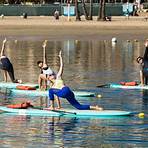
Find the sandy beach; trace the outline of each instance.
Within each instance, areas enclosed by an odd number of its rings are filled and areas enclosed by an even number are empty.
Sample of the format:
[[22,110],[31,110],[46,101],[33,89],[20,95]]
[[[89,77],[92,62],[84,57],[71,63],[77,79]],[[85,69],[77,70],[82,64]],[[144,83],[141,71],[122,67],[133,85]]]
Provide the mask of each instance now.
[[129,20],[128,18],[124,16],[117,17],[112,17],[112,21],[100,22],[102,21],[97,21],[97,17],[93,17],[93,21],[85,21],[83,16],[81,21],[75,21],[75,17],[71,17],[69,22],[66,16],[61,16],[59,20],[55,20],[54,17],[44,16],[30,16],[29,15],[27,19],[24,19],[19,16],[11,16],[7,16],[3,18],[5,19],[0,19],[0,35],[1,37],[6,36],[13,36],[17,37],[24,36],[42,36],[47,37],[47,38],[52,40],[57,39],[57,40],[70,39],[79,39],[83,40],[92,39],[109,39],[114,36],[119,38],[126,39],[144,39],[148,37],[148,20],[145,19],[145,17],[129,17]]

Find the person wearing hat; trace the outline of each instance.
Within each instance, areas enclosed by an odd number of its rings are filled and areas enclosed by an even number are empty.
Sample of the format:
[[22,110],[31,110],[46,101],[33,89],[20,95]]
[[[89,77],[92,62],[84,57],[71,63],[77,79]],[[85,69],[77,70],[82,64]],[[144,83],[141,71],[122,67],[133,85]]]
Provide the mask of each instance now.
[[8,74],[10,78],[13,83],[22,83],[22,80],[19,80],[15,79],[13,66],[9,59],[5,54],[5,48],[7,40],[6,37],[3,41],[2,48],[0,55],[0,61],[1,61],[0,65],[0,69],[3,70],[4,74],[4,81],[7,82],[7,74]]

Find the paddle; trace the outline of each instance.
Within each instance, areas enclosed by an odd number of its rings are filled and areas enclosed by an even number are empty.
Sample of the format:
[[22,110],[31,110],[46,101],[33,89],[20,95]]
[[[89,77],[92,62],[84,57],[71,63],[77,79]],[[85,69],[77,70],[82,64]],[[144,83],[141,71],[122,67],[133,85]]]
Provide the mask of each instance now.
[[97,87],[105,87],[103,88],[108,87],[111,85],[109,84],[101,84],[96,86]]
[[30,108],[43,110],[55,112],[57,113],[68,114],[72,114],[77,115],[75,114],[77,113],[68,111],[60,110],[51,110],[41,107],[37,106],[34,106]]

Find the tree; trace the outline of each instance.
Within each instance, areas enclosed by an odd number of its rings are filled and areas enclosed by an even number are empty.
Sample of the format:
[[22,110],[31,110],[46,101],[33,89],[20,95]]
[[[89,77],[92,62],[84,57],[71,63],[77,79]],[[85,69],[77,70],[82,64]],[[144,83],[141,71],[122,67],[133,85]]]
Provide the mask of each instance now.
[[93,0],[90,0],[90,4],[89,13],[89,20],[93,20],[92,16],[93,8]]
[[84,15],[86,20],[89,20],[88,13],[86,9],[85,3],[84,0],[82,0],[82,6]]
[[98,20],[105,21],[106,20],[105,11],[105,3],[106,5],[105,0],[100,0],[100,4],[99,9],[98,16],[97,20],[100,21]]
[[80,14],[78,6],[78,0],[75,0],[75,4],[76,16],[76,21],[81,21]]

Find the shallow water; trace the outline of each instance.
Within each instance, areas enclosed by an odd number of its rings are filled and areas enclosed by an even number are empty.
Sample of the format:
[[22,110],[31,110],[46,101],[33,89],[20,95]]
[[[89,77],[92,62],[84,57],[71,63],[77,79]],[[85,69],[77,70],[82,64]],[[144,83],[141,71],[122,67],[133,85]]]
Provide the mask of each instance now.
[[[108,40],[90,41],[67,40],[65,41],[48,41],[47,48],[48,63],[57,73],[59,64],[58,61],[58,52],[62,49],[64,60],[64,72],[63,76],[66,82],[72,89],[79,90],[91,91],[102,95],[102,98],[93,97],[89,98],[76,98],[82,103],[98,104],[106,109],[114,109],[131,111],[135,113],[135,116],[122,118],[85,118],[63,117],[43,117],[21,116],[17,116],[4,113],[0,113],[0,138],[1,148],[24,147],[30,148],[39,147],[44,148],[48,147],[52,148],[67,147],[103,147],[107,148],[132,147],[148,147],[148,91],[136,90],[108,89],[110,88],[96,88],[97,85],[105,84],[111,82],[118,82],[127,80],[131,81],[135,80],[139,80],[139,72],[140,66],[136,63],[136,59],[139,55],[143,55],[144,50],[143,41],[138,41],[138,42],[131,40],[130,42],[123,40],[119,40],[115,45]],[[31,41],[29,37],[24,40],[17,40],[11,39],[7,45],[7,54],[14,65],[16,77],[21,79],[25,82],[30,82],[37,83],[37,80],[39,72],[36,62],[42,59],[42,40],[38,40],[32,39]],[[1,94],[0,104],[7,104],[13,102],[17,102],[28,99],[38,106],[41,102],[41,97],[33,98],[19,97],[14,97],[8,94]],[[140,118],[136,115],[140,112],[145,112],[145,118]],[[65,107],[71,107],[64,99],[62,105]],[[0,76],[2,81],[2,72]]]

